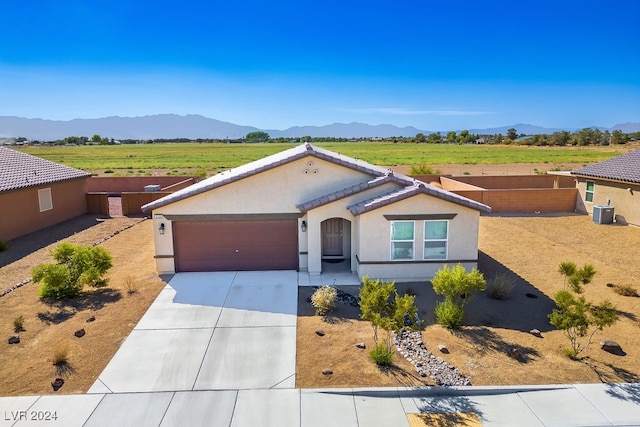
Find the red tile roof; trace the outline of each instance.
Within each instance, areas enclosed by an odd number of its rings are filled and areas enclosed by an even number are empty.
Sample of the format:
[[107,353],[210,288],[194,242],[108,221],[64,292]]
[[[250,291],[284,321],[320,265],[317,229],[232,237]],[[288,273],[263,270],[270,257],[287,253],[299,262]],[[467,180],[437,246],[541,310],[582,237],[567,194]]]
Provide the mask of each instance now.
[[0,147],[0,193],[36,186],[50,184],[58,182],[91,177],[89,173],[34,156],[4,147]]
[[572,171],[571,174],[574,175],[610,180],[634,183],[640,183],[640,148],[613,158]]

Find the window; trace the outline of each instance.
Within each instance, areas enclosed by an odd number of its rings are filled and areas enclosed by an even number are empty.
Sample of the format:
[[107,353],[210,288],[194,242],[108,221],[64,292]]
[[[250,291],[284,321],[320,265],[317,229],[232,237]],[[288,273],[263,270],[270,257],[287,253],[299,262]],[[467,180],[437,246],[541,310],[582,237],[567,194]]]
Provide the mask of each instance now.
[[424,259],[432,259],[436,260],[441,259],[447,259],[448,253],[447,254],[448,232],[448,221],[444,220],[439,220],[437,221],[425,221],[424,226]]
[[414,257],[414,221],[393,221],[391,224],[391,260],[412,260]]
[[53,209],[53,205],[52,201],[51,190],[50,188],[45,188],[47,189],[38,190],[38,196],[39,206],[40,212],[48,211]]
[[595,186],[595,182],[587,180],[586,183],[585,199],[587,203],[588,202],[592,203],[594,199]]

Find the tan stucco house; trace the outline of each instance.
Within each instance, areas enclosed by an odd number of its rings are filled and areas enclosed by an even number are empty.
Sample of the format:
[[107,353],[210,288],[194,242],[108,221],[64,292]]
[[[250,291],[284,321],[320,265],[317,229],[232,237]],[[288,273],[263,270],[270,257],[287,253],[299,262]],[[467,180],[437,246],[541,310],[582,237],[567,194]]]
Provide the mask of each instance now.
[[640,226],[640,148],[613,158],[572,171],[571,174],[575,177],[579,195],[576,208],[577,211],[592,215],[594,206],[613,206],[616,222]]
[[0,147],[0,240],[10,240],[87,213],[86,189],[89,173],[4,147]]
[[478,256],[478,232],[480,212],[490,212],[488,206],[374,165],[307,144],[303,144],[279,153],[219,174],[146,205],[141,209],[153,212],[156,259],[158,272],[238,270],[273,270],[290,269],[320,274],[329,262],[343,261],[347,270],[362,276],[408,281],[429,279],[443,264],[462,263],[466,268],[476,267]]

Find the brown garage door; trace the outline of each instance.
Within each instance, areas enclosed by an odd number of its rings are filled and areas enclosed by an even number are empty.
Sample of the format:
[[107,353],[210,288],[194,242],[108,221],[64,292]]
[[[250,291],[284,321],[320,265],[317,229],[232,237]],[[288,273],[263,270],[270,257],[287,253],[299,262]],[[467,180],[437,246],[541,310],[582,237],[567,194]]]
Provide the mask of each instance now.
[[210,221],[177,221],[173,223],[174,248],[176,267],[176,271],[218,271],[241,270],[281,270],[298,269],[297,219],[271,220]]

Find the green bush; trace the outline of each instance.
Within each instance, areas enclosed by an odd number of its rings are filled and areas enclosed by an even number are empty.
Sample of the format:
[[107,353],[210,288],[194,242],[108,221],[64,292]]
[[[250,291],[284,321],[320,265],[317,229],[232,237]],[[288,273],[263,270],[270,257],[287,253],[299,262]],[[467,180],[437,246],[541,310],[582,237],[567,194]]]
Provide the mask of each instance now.
[[107,280],[103,277],[112,266],[112,259],[110,254],[101,247],[87,247],[77,246],[67,243],[61,243],[51,253],[58,264],[42,264],[33,269],[32,278],[35,283],[43,283],[39,291],[40,298],[59,299],[72,298],[78,295],[85,285],[97,288],[107,286]]
[[464,313],[463,307],[449,300],[445,300],[436,304],[435,311],[437,323],[451,329],[459,329],[462,324]]
[[636,289],[629,285],[617,285],[614,287],[614,291],[620,295],[624,296],[633,297],[638,297],[640,296],[637,291]]
[[387,366],[392,364],[393,354],[393,349],[389,349],[386,345],[382,344],[374,345],[374,348],[370,350],[370,356],[373,361],[378,365]]
[[441,171],[437,169],[434,169],[427,165],[423,164],[419,165],[416,165],[412,166],[410,170],[409,175],[440,175]]
[[2,240],[0,240],[0,252],[4,252],[8,250],[8,243],[6,241]]
[[487,295],[493,299],[502,300],[506,299],[514,288],[516,281],[514,277],[506,273],[499,273],[489,279],[486,290]]
[[317,315],[324,315],[329,312],[333,310],[335,306],[335,302],[337,295],[337,289],[330,286],[324,285],[316,290],[311,297],[311,302],[315,309]]
[[14,330],[17,334],[18,333],[24,330],[24,317],[21,315],[13,319],[13,322]]

